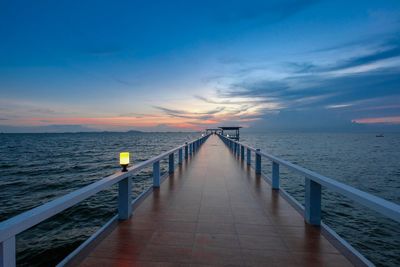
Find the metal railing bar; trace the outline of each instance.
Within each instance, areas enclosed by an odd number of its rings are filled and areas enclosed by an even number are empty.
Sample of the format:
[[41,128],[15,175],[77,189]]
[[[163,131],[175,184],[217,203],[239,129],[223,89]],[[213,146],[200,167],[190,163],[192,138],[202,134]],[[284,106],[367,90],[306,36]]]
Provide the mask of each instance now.
[[300,174],[321,185],[344,196],[381,214],[398,222],[400,222],[400,205],[397,204],[350,186],[312,171],[300,166],[267,153],[259,151],[252,147],[233,140],[231,140],[224,136],[220,135],[220,136],[233,143],[239,144],[260,155],[263,157],[268,159],[274,163],[277,163],[295,172]]
[[108,221],[102,226],[93,234],[81,244],[72,252],[60,262],[56,265],[56,267],[60,267],[67,266],[70,262],[72,260],[76,257],[86,248],[94,241],[112,225],[118,221],[118,215],[119,214],[115,215]]
[[[113,174],[93,183],[37,207],[15,216],[0,223],[0,243],[11,237],[16,235],[59,213],[77,204],[103,190],[140,171],[146,167],[156,162],[185,147],[185,145],[180,146],[172,149],[157,156],[137,164],[131,167],[129,167],[127,172],[118,172]],[[197,139],[188,143],[191,144],[197,141]],[[204,138],[208,137],[207,134]]]

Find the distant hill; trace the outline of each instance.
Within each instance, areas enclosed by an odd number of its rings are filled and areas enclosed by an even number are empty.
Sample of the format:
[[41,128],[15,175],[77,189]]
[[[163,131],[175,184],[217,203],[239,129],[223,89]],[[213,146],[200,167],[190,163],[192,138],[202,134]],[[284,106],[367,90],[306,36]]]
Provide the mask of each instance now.
[[[118,133],[125,132],[123,131],[105,131],[80,125],[58,125],[36,126],[14,126],[0,125],[0,132],[5,133]],[[136,130],[129,130],[125,133],[143,133],[142,131]]]

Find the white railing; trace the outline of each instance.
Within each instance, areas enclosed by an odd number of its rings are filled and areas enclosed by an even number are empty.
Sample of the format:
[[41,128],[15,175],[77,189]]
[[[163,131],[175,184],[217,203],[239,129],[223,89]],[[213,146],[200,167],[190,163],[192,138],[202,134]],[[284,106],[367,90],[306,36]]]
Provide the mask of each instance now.
[[148,166],[153,165],[153,187],[160,187],[160,161],[168,156],[169,160],[169,173],[174,172],[175,167],[174,154],[178,152],[178,164],[182,164],[184,155],[186,160],[194,154],[209,136],[209,134],[201,137],[195,140],[170,150],[157,156],[137,164],[129,168],[127,172],[118,172],[54,200],[25,212],[0,223],[0,267],[12,267],[16,265],[16,255],[15,236],[20,233],[69,208],[77,204],[101,191],[106,189],[118,183],[118,219],[125,220],[131,216],[132,210],[132,176]]
[[272,162],[272,175],[271,179],[272,189],[279,190],[279,167],[281,165],[294,172],[304,175],[305,179],[305,197],[304,216],[307,223],[314,225],[321,225],[321,187],[323,186],[328,189],[336,192],[393,220],[400,222],[400,205],[394,203],[355,188],[302,167],[269,154],[239,142],[230,139],[222,135],[219,135],[224,142],[236,155],[240,156],[242,160],[245,160],[245,149],[247,165],[251,165],[251,156],[253,151],[255,155],[255,172],[261,175],[261,157],[266,158]]

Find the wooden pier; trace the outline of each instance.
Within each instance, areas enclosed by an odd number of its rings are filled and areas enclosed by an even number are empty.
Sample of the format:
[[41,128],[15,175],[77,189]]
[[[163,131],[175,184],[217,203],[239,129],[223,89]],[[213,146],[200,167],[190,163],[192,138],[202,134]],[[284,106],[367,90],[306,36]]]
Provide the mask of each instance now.
[[85,259],[81,262],[81,266],[339,266],[353,266],[321,233],[320,228],[306,224],[303,217],[275,190],[248,166],[231,152],[217,135],[212,135],[199,150],[196,155],[180,167],[163,182],[160,187],[152,191],[133,213],[130,219],[120,222],[90,251]]

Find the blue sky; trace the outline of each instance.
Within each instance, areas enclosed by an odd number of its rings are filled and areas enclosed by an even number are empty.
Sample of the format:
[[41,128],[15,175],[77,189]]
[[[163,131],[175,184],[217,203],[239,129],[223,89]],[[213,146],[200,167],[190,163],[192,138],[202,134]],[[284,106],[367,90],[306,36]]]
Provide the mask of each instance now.
[[0,131],[69,131],[93,129],[98,130],[189,130],[222,125],[237,124],[256,130],[335,130],[339,131],[372,129],[387,130],[399,129],[400,121],[400,1],[161,1],[14,1],[0,1]]

